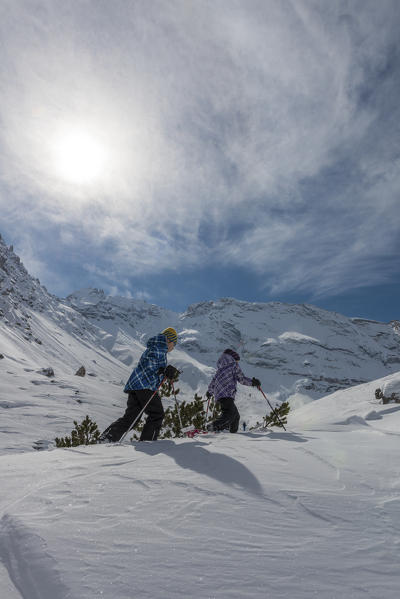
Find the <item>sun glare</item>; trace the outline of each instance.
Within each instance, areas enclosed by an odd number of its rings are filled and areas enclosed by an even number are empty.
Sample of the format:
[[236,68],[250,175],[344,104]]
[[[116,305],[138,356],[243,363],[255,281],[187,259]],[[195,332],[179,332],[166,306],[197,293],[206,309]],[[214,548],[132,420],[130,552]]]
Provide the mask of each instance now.
[[92,136],[84,130],[74,130],[59,136],[55,144],[54,153],[55,167],[57,176],[68,182],[76,184],[89,184],[96,181],[100,176],[105,165],[106,161],[106,152],[104,147]]

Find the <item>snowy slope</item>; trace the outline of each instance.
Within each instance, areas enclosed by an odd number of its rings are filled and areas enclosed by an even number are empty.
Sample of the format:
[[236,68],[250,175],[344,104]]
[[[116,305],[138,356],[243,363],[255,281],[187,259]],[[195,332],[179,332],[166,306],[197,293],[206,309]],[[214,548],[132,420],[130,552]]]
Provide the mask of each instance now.
[[[43,315],[32,315],[32,321],[37,318],[40,322],[42,344],[34,347],[20,336],[19,332],[0,328],[0,342],[4,357],[0,362],[1,387],[0,392],[0,411],[1,415],[0,436],[0,453],[31,449],[33,442],[39,438],[51,438],[69,433],[73,427],[72,422],[75,418],[81,420],[88,413],[101,423],[105,424],[114,418],[115,409],[121,411],[125,401],[121,389],[121,381],[126,378],[126,370],[121,363],[106,352],[83,344],[65,330],[57,327]],[[86,365],[88,375],[83,378],[74,375],[82,364]],[[55,376],[48,377],[41,371],[52,367]]]
[[[192,400],[195,392],[203,394],[213,374],[217,358],[226,347],[236,347],[242,356],[241,365],[246,375],[258,377],[272,401],[290,400],[293,406],[298,406],[337,390],[394,372],[400,368],[400,337],[398,323],[387,324],[349,318],[309,306],[300,306],[277,303],[257,304],[229,299],[196,304],[180,315],[143,301],[106,296],[102,290],[88,289],[77,292],[62,300],[48,293],[38,280],[30,276],[17,256],[0,238],[0,399],[2,422],[0,429],[0,451],[26,449],[38,437],[53,438],[71,430],[71,421],[90,414],[102,428],[122,413],[126,399],[122,388],[150,336],[171,324],[179,330],[180,340],[169,360],[182,371],[179,385],[182,399]],[[259,392],[253,388],[239,386],[237,402],[243,420],[250,424],[260,420],[267,410],[267,405]],[[92,377],[78,378],[73,375],[82,364]],[[44,368],[54,368],[55,376],[50,380],[38,373]],[[15,389],[25,391],[22,395],[15,393]],[[41,419],[45,411],[47,420]]]
[[294,410],[289,415],[289,425],[300,426],[303,430],[322,426],[339,425],[355,425],[366,426],[371,425],[375,428],[386,428],[386,421],[384,417],[389,414],[394,415],[387,421],[395,424],[395,431],[400,422],[400,403],[391,402],[382,406],[375,398],[375,389],[380,388],[385,396],[389,397],[394,393],[400,400],[400,380],[399,373],[395,373],[384,378],[338,392],[332,394]]
[[[293,412],[288,433],[281,432],[210,435],[193,440],[174,440],[118,446],[97,446],[0,456],[2,491],[0,499],[0,596],[5,599],[92,599],[102,597],[113,599],[195,597],[201,599],[308,598],[331,599],[340,597],[390,599],[398,596],[399,581],[397,552],[400,535],[400,469],[398,457],[400,415],[398,404],[384,406],[372,399],[374,388],[389,385],[392,391],[400,391],[400,374],[327,397]],[[382,416],[381,420],[366,418],[373,411]],[[343,416],[348,424],[336,424]]]
[[[85,318],[47,291],[38,280],[31,277],[12,250],[0,239],[0,375],[1,379],[0,394],[0,452],[31,450],[33,441],[41,437],[52,439],[71,430],[71,423],[76,417],[80,420],[88,413],[95,411],[95,417],[106,422],[113,418],[116,404],[120,410],[125,401],[121,394],[121,383],[127,377],[127,368],[113,356],[99,342],[97,329]],[[81,364],[86,367],[88,375],[83,379],[74,375]],[[41,371],[52,368],[55,376],[46,377]]]
[[[305,402],[333,391],[383,376],[400,368],[400,335],[395,325],[347,317],[307,305],[292,305],[276,302],[263,304],[227,299],[196,304],[180,315],[145,302],[106,296],[102,290],[87,289],[73,294],[66,299],[70,305],[107,334],[101,339],[111,353],[130,366],[134,361],[132,350],[138,340],[143,343],[153,334],[168,325],[176,327],[179,333],[179,357],[176,352],[173,357],[183,372],[181,379],[194,391],[202,393],[205,389],[204,366],[213,367],[222,351],[228,346],[240,351],[242,369],[250,375],[260,378],[271,395],[281,402],[295,395],[303,395]],[[249,395],[245,389],[243,400]]]

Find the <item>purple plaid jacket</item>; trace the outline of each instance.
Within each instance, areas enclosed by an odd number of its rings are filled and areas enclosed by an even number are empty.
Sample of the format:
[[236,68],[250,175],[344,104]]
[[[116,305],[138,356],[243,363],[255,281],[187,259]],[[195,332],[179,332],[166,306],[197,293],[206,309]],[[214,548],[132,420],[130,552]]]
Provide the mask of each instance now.
[[244,385],[251,386],[252,384],[252,380],[244,375],[238,364],[230,354],[223,353],[218,360],[217,365],[217,371],[210,383],[208,389],[208,391],[214,395],[215,400],[226,397],[230,397],[234,399],[237,391],[237,381]]

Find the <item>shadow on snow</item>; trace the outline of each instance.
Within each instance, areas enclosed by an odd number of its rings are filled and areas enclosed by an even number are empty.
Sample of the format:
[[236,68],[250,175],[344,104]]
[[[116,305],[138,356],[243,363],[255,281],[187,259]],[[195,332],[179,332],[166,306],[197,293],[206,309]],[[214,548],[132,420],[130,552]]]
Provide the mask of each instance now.
[[264,496],[263,490],[259,482],[252,472],[241,463],[228,455],[211,452],[205,448],[206,444],[202,441],[195,441],[185,444],[177,444],[172,441],[166,440],[155,443],[138,442],[135,446],[135,450],[145,453],[149,455],[165,454],[173,458],[180,467],[191,470],[219,481],[224,484],[237,488],[239,487],[246,491],[256,495]]

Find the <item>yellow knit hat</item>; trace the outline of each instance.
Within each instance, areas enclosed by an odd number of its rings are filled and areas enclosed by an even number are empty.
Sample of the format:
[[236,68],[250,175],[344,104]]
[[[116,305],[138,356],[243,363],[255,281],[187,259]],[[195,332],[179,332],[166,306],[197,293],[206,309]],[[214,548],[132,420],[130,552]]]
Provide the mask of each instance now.
[[175,345],[177,342],[178,338],[177,333],[175,329],[171,327],[169,327],[162,331],[162,332],[166,337],[168,341],[173,342]]

